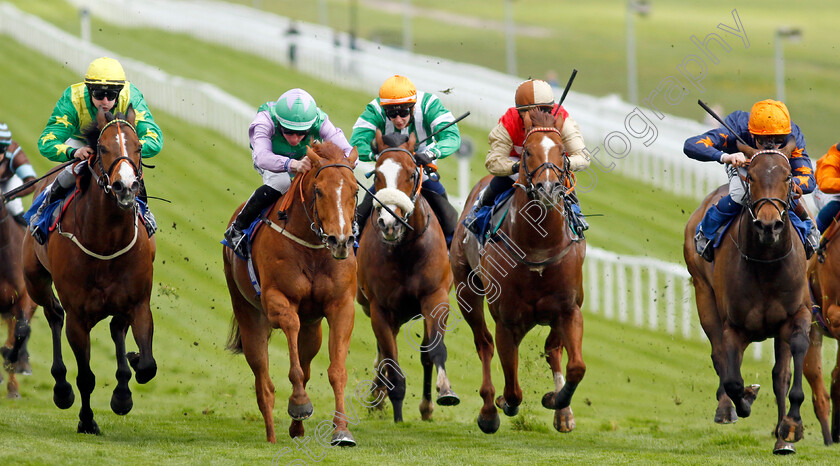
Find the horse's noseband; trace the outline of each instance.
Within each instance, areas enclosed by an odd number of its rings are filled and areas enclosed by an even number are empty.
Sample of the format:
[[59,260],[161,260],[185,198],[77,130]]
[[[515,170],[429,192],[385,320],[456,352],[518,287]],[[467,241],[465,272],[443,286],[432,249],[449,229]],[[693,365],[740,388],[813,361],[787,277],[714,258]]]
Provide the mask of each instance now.
[[122,137],[121,124],[127,126],[136,135],[137,133],[135,127],[127,121],[122,119],[114,119],[107,123],[101,130],[97,140],[97,152],[96,161],[102,175],[98,175],[88,163],[89,168],[98,186],[102,187],[106,193],[112,193],[111,175],[115,167],[123,160],[127,161],[130,165],[135,175],[138,179],[142,179],[142,165],[135,164],[133,160],[127,156],[120,156],[115,159],[106,170],[102,159],[100,141],[106,129],[113,124],[117,125],[120,140],[124,143]]
[[[408,196],[411,202],[415,203],[418,195],[419,195],[422,185],[422,180],[421,167],[415,167],[415,169],[411,175],[411,179],[413,183],[412,193]],[[377,160],[384,154],[387,152],[402,152],[407,154],[414,163],[414,157],[411,151],[408,150],[401,147],[388,147],[378,153]],[[407,223],[413,212],[409,213],[402,217],[403,223]]]

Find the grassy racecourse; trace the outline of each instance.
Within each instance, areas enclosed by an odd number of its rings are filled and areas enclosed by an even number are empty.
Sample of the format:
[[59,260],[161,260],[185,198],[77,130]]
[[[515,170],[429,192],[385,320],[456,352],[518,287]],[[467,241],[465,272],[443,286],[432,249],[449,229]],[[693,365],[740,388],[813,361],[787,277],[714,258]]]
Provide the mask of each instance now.
[[[231,212],[260,181],[250,166],[248,152],[208,130],[185,123],[152,108],[165,136],[165,150],[153,161],[159,168],[146,171],[150,193],[174,201],[152,203],[160,225],[152,307],[156,321],[155,349],[159,375],[144,387],[131,382],[136,407],[127,417],[117,417],[107,406],[115,383],[113,346],[104,323],[93,330],[92,367],[98,379],[91,403],[103,435],[98,437],[75,434],[79,402],[65,412],[53,406],[48,327],[40,310],[34,322],[31,346],[34,375],[21,378],[22,400],[0,399],[0,463],[43,463],[243,463],[267,463],[284,447],[290,450],[277,460],[284,465],[296,459],[315,462],[284,435],[289,423],[285,410],[289,390],[285,337],[275,334],[270,349],[272,375],[277,389],[276,418],[278,445],[265,444],[263,423],[256,406],[251,373],[243,358],[223,351],[231,313],[221,267],[219,239]],[[488,437],[476,427],[480,373],[470,331],[463,323],[455,325],[446,340],[449,353],[448,374],[463,403],[455,408],[436,407],[433,422],[421,422],[418,410],[421,375],[419,355],[400,337],[401,361],[407,376],[406,423],[394,426],[389,405],[384,412],[367,411],[352,396],[352,389],[370,377],[375,344],[368,319],[359,311],[348,361],[348,395],[359,419],[351,429],[360,445],[354,449],[323,449],[312,440],[310,454],[330,464],[449,464],[658,463],[755,464],[801,462],[826,464],[836,462],[837,449],[822,446],[807,387],[803,411],[806,433],[795,458],[778,459],[770,455],[775,412],[769,377],[772,362],[746,359],[743,370],[745,382],[763,384],[751,417],[728,427],[713,424],[715,379],[707,343],[632,328],[587,312],[583,354],[589,370],[573,401],[578,428],[568,436],[551,428],[552,414],[539,405],[540,396],[554,385],[541,354],[546,328],[535,329],[522,344],[519,378],[526,398],[517,417],[503,419],[499,433]],[[209,81],[255,106],[296,85],[309,89],[335,122],[347,131],[371,96],[335,89],[258,58],[162,31],[120,29],[94,20],[94,41],[116,52],[155,65],[168,73]],[[672,196],[618,176],[609,176],[582,199],[586,211],[606,215],[593,219],[588,243],[624,253],[648,255],[674,262],[680,261],[681,229],[696,201]],[[0,118],[7,122],[41,173],[51,165],[37,154],[36,140],[61,90],[80,77],[48,59],[1,36],[4,61],[15,64],[0,74],[0,98]],[[308,436],[333,410],[332,393],[326,377],[327,355],[325,350],[315,358],[309,389],[316,413],[306,424]],[[76,27],[74,12],[61,2],[50,0],[26,5],[48,20],[61,23],[70,30]],[[466,125],[463,130],[479,143],[477,154],[486,152],[486,136]],[[497,358],[493,374],[498,394],[504,386]],[[444,182],[451,179],[455,163],[444,164]],[[473,160],[473,177],[481,173],[481,156]],[[68,359],[69,379],[75,378],[75,361]],[[632,201],[620,206],[615,199]]]

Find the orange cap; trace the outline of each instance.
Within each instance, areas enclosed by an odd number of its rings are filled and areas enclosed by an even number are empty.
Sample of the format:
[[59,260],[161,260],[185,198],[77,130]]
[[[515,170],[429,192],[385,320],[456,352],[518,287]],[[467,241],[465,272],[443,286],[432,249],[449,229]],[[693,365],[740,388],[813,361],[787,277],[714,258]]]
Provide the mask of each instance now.
[[782,135],[791,133],[791,123],[789,111],[784,103],[774,100],[768,99],[755,103],[751,110],[749,118],[748,127],[751,134],[758,135]]
[[406,76],[396,75],[387,79],[382,85],[379,92],[380,102],[383,105],[394,105],[412,103],[416,103],[416,87]]

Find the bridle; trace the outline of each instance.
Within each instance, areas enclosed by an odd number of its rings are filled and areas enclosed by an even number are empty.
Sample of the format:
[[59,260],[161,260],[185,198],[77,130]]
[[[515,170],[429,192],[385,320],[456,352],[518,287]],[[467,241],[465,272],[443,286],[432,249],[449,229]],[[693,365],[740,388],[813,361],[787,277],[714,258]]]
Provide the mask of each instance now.
[[[323,225],[318,212],[316,200],[319,195],[317,183],[317,178],[324,169],[333,167],[349,169],[352,174],[353,168],[348,165],[339,163],[325,164],[317,169],[314,176],[313,187],[313,197],[310,209],[304,208],[304,211],[310,223],[310,228],[323,244],[327,244],[328,235],[324,232]],[[354,214],[353,233],[354,237],[358,237],[358,226],[355,221],[355,216]],[[358,200],[358,190],[355,195],[354,210]],[[314,214],[310,216],[309,211],[311,208]]]
[[[417,167],[415,162],[415,169],[410,178],[413,184],[412,194],[408,196],[412,204],[414,204],[421,191],[422,185],[422,167]],[[388,147],[378,153],[377,160],[382,157],[382,155],[388,152],[399,152],[407,154],[413,163],[415,160],[412,152],[402,147]],[[414,212],[407,213],[401,217],[402,223],[406,225],[408,224],[408,220]]]
[[[764,205],[768,203],[776,209],[783,221],[786,221],[792,206],[794,193],[792,172],[789,160],[785,154],[778,150],[774,149],[769,149],[756,152],[750,160],[754,160],[759,155],[771,154],[780,155],[786,161],[789,173],[786,181],[788,185],[787,198],[784,200],[777,197],[761,197],[753,202],[750,189],[750,183],[751,177],[748,172],[746,178],[739,177],[745,192],[745,200],[744,204],[753,221],[757,221],[756,211]],[[792,253],[794,248],[792,243],[791,249],[787,253],[780,257],[768,260],[757,259],[749,256],[742,250],[738,241],[733,240],[742,258],[749,261],[764,263],[773,263],[784,259]],[[739,222],[739,226],[738,237],[740,241],[743,222]]]
[[[525,186],[517,182],[515,186],[522,188],[531,200],[537,200],[541,194],[544,196],[551,193],[541,193],[539,189],[533,183],[533,179],[541,172],[545,170],[553,172],[558,178],[564,188],[561,196],[564,197],[570,194],[574,185],[572,177],[570,174],[570,162],[567,153],[563,149],[563,167],[560,167],[549,161],[544,162],[531,171],[527,171],[527,158],[531,155],[527,148],[524,146],[521,158],[521,166],[520,170],[524,170],[525,180]],[[553,127],[534,127],[527,132],[524,141],[526,141],[533,134],[540,132],[552,132],[561,135],[560,131]]]
[[97,184],[107,193],[113,193],[113,188],[111,182],[111,176],[113,171],[118,164],[123,161],[127,161],[131,166],[134,173],[138,180],[142,179],[143,174],[142,169],[142,164],[138,165],[129,156],[120,156],[114,159],[106,171],[101,154],[102,148],[100,141],[105,131],[110,125],[117,125],[118,136],[120,147],[125,147],[125,142],[123,138],[122,125],[127,126],[137,136],[136,128],[126,120],[117,118],[107,123],[101,130],[97,140],[96,162],[102,175],[97,174],[89,162],[88,167]]

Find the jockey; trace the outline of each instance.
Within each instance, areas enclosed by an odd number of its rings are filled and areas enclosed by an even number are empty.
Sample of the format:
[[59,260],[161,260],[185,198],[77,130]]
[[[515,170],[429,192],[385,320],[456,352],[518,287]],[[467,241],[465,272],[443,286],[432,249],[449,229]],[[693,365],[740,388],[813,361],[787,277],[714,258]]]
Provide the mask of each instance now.
[[827,153],[817,160],[816,165],[816,181],[818,188],[814,193],[818,206],[823,204],[816,218],[816,223],[820,232],[824,233],[833,222],[838,213],[840,213],[840,143],[830,147]]
[[[723,126],[687,139],[684,145],[684,153],[691,158],[702,161],[713,161],[728,164],[727,171],[729,178],[729,193],[709,209],[698,226],[695,237],[696,252],[709,262],[713,260],[713,243],[719,229],[736,216],[741,211],[746,195],[741,179],[746,173],[744,166],[750,157],[739,151],[736,137]],[[799,127],[791,122],[789,112],[784,103],[769,99],[755,103],[750,112],[736,111],[727,116],[725,122],[745,141],[749,142],[760,151],[783,148],[792,139],[796,147],[789,158],[794,182],[794,189],[801,194],[811,193],[816,186],[810,158],[805,150],[805,140]],[[819,234],[812,222],[805,244],[806,255],[809,259],[819,245]],[[794,200],[794,211],[802,221],[810,220],[802,202]]]
[[[87,145],[82,131],[94,122],[99,111],[126,112],[130,104],[135,112],[135,127],[141,146],[141,158],[152,158],[161,151],[163,140],[161,130],[155,122],[142,94],[134,85],[127,81],[123,68],[117,60],[105,56],[92,61],[86,72],[84,82],[74,84],[68,87],[56,104],[47,124],[40,137],[38,145],[41,155],[53,161],[60,162],[76,160],[85,162],[95,155],[94,149]],[[49,204],[64,197],[75,185],[75,174],[80,174],[86,163],[77,163],[67,167],[57,176],[39,209],[29,220],[33,235],[41,245],[46,239],[46,232],[41,232],[37,227],[40,216]],[[155,231],[156,224],[150,209],[146,208],[144,216],[150,236]],[[146,201],[145,183],[140,179],[139,200]]]
[[[0,122],[0,194],[10,191],[36,178],[36,173],[22,149],[12,138],[12,134],[6,123]],[[26,226],[26,222],[23,218],[24,207],[20,198],[31,193],[35,188],[34,184],[19,192],[13,200],[9,201],[6,205],[9,212],[19,224]]]
[[[492,205],[496,196],[511,188],[517,179],[525,136],[523,114],[534,107],[564,119],[561,134],[562,140],[568,154],[571,171],[579,171],[585,169],[590,165],[590,156],[577,123],[561,105],[555,103],[551,86],[546,81],[530,79],[518,85],[515,96],[515,106],[508,109],[500,119],[498,124],[489,134],[490,148],[486,157],[485,166],[494,177],[489,184],[480,193],[475,205],[464,221],[466,227],[475,234],[479,234],[475,216],[480,207]],[[570,198],[573,215],[569,218],[574,224],[575,234],[582,236],[582,232],[590,227],[581,213],[579,201],[573,191]]]
[[233,222],[224,234],[226,240],[241,257],[248,258],[244,232],[264,209],[276,202],[289,188],[294,175],[307,171],[312,167],[311,162],[306,155],[308,146],[315,141],[328,141],[334,143],[348,156],[353,148],[347,141],[342,130],[333,125],[326,114],[318,108],[313,97],[304,90],[295,88],[283,93],[276,102],[270,101],[260,106],[256,115],[249,128],[250,145],[255,170],[262,176],[264,184],[255,190]]
[[[454,121],[454,117],[435,95],[417,90],[413,83],[407,77],[396,75],[387,79],[382,85],[379,91],[379,97],[371,101],[354,124],[350,144],[356,146],[361,160],[372,161],[376,154],[372,152],[371,146],[378,128],[383,134],[396,132],[407,136],[414,132],[419,143],[435,132],[436,129]],[[440,222],[448,247],[457,224],[457,211],[449,204],[445,187],[438,181],[433,181],[424,175],[421,191]],[[435,135],[431,140],[424,142],[415,148],[415,160],[418,165],[427,165],[452,154],[460,147],[461,139],[457,125],[453,124]],[[372,197],[366,194],[356,213],[360,237],[372,209]]]

